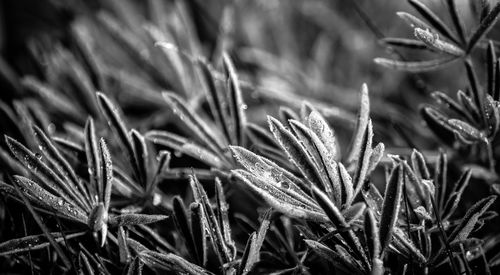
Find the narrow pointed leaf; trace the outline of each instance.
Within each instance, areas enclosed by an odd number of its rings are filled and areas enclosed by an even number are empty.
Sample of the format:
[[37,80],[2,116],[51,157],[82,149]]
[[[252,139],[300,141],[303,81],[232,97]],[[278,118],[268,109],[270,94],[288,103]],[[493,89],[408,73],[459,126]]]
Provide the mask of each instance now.
[[[14,254],[36,250],[44,248],[49,246],[50,244],[44,234],[38,235],[33,235],[15,239],[0,243],[0,256],[6,256],[4,255]],[[77,233],[65,234],[64,238],[61,233],[51,233],[51,234],[56,242],[62,242],[66,240],[76,238],[84,235],[86,232],[81,232]]]
[[453,44],[447,42],[440,39],[438,35],[428,30],[417,28],[415,28],[414,33],[415,37],[416,37],[423,42],[429,47],[437,51],[449,54],[455,56],[459,57],[464,55],[464,51],[458,47]]
[[237,144],[243,144],[246,122],[245,110],[247,106],[243,101],[238,78],[235,68],[228,54],[224,52],[223,57],[223,64],[228,76],[229,86],[229,93],[228,97],[229,107],[229,112],[233,120],[233,131],[235,132],[236,140]]
[[377,225],[377,221],[373,212],[369,207],[365,213],[364,220],[364,231],[369,253],[372,258],[372,263],[378,259],[380,259],[381,251],[381,245],[379,235],[379,229]]
[[50,162],[53,166],[57,168],[58,174],[61,178],[65,180],[70,189],[73,196],[79,204],[83,209],[90,209],[89,202],[85,199],[89,197],[86,190],[83,186],[81,182],[77,177],[73,169],[67,161],[61,154],[50,139],[41,129],[36,126],[33,126],[34,136],[37,141],[40,150]]
[[51,192],[55,193],[63,198],[67,203],[75,204],[75,195],[69,188],[63,180],[53,171],[39,158],[32,152],[20,143],[17,141],[9,137],[6,137],[6,142],[9,148],[16,158],[29,170],[39,179],[39,182],[42,182]]
[[387,45],[395,47],[399,47],[411,49],[426,49],[428,48],[424,42],[417,40],[413,39],[399,38],[394,38],[390,37],[392,38],[384,38],[380,40],[383,43]]
[[488,208],[492,205],[496,198],[497,197],[493,195],[483,199],[476,203],[471,207],[469,209],[463,218],[462,218],[460,223],[453,231],[448,237],[449,242],[461,241],[466,239],[473,230],[475,226],[478,222],[482,214],[485,213]]
[[440,69],[447,65],[450,65],[450,63],[458,59],[455,57],[447,57],[443,58],[421,61],[403,61],[384,58],[375,58],[374,62],[380,65],[390,69],[405,71],[415,73],[431,71]]
[[220,180],[217,176],[215,179],[216,197],[218,222],[221,228],[224,240],[231,254],[235,257],[236,255],[236,248],[234,240],[232,238],[231,232],[231,228],[229,222],[228,210],[229,206],[226,201],[223,188]]
[[426,6],[421,2],[417,0],[409,0],[409,3],[439,32],[452,41],[456,43],[460,43],[452,32],[441,19]]
[[211,241],[211,243],[218,257],[220,264],[222,265],[229,262],[233,260],[234,255],[232,255],[230,250],[225,241],[222,231],[221,226],[218,222],[215,214],[212,208],[207,195],[201,184],[198,180],[195,175],[190,175],[190,181],[191,187],[195,201],[200,204],[203,211],[203,223]]
[[292,163],[296,166],[304,177],[310,181],[314,183],[322,183],[319,173],[318,169],[311,158],[308,154],[306,150],[293,135],[290,131],[285,128],[279,121],[271,117],[268,117],[268,122],[270,126],[271,131],[275,137],[278,141],[281,147],[286,153],[290,159]]
[[271,206],[280,212],[284,213],[294,218],[315,220],[320,221],[325,221],[327,218],[318,206],[311,202],[303,201],[297,196],[293,196],[285,192],[271,184],[266,183],[247,171],[241,170],[232,170],[234,176],[240,180],[257,193],[262,196],[265,201]]
[[100,108],[103,114],[107,120],[109,125],[117,136],[119,143],[125,151],[126,156],[129,160],[131,166],[138,180],[141,180],[140,175],[139,161],[136,157],[134,146],[132,142],[126,126],[121,114],[120,113],[120,109],[115,105],[111,101],[107,96],[102,93],[98,92],[97,97]]
[[361,148],[364,144],[363,143],[363,139],[365,135],[366,129],[368,125],[370,117],[370,104],[368,88],[367,84],[363,84],[361,88],[360,95],[360,106],[356,124],[356,129],[351,150],[347,158],[347,163],[351,164],[354,161],[359,158]]
[[155,223],[166,219],[170,216],[161,215],[157,215],[137,214],[121,214],[123,215],[114,216],[110,216],[109,221],[110,225],[115,226],[124,226],[137,225]]
[[[95,186],[97,189],[97,194],[104,194],[104,189],[102,185],[101,177],[102,170],[100,169],[101,165],[101,161],[99,147],[95,130],[93,119],[89,118],[86,123],[84,130],[84,144],[90,182],[90,186]],[[90,198],[95,204],[96,202],[94,196],[91,196]]]
[[194,246],[198,263],[204,266],[206,265],[207,259],[208,249],[206,239],[206,232],[204,224],[204,217],[203,210],[200,203],[194,202],[190,205],[191,217],[191,229],[193,238]]
[[217,154],[199,144],[193,142],[185,138],[166,131],[151,131],[146,134],[146,138],[150,140],[154,143],[168,147],[199,160],[207,164],[211,167],[222,169],[226,168],[226,162]]
[[403,183],[404,169],[402,165],[397,165],[393,170],[389,179],[388,183],[386,187],[380,220],[380,235],[381,253],[384,253],[385,249],[389,246],[392,236],[393,230],[396,225],[400,208],[401,202]]

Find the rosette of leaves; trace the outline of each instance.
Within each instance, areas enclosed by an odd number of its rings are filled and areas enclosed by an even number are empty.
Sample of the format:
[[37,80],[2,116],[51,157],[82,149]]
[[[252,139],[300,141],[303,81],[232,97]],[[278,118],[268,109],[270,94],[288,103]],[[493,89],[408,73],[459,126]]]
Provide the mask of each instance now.
[[400,70],[412,72],[420,72],[434,70],[444,67],[452,62],[468,57],[474,49],[484,44],[483,38],[491,29],[496,22],[500,11],[500,3],[496,3],[493,7],[481,0],[483,4],[478,26],[473,29],[469,35],[464,27],[464,23],[457,6],[456,0],[446,0],[446,7],[453,26],[448,26],[442,19],[427,6],[419,0],[408,0],[409,4],[417,11],[424,20],[405,12],[398,12],[398,14],[413,30],[416,39],[396,38],[386,38],[381,41],[392,47],[401,47],[416,50],[424,50],[436,53],[437,58],[423,61],[415,61],[397,60],[382,58],[376,58],[375,62],[385,67]]
[[[179,153],[185,154],[204,163],[211,168],[226,171],[234,167],[234,162],[228,151],[228,145],[244,145],[246,138],[246,119],[244,110],[247,108],[243,101],[235,68],[228,55],[223,54],[223,64],[225,73],[223,80],[217,81],[210,66],[204,62],[198,60],[198,66],[201,79],[206,92],[206,96],[214,120],[205,119],[206,115],[195,113],[186,101],[172,93],[164,92],[163,96],[167,104],[180,121],[181,125],[187,129],[192,138],[183,137],[168,131],[160,130],[151,130],[144,135],[155,144],[167,147]],[[203,170],[196,173],[203,174]],[[205,175],[210,174],[205,171]]]
[[[116,236],[108,234],[108,227],[115,227],[122,228],[126,226],[141,225],[156,222],[168,217],[162,215],[126,214],[118,215],[111,210],[111,195],[114,178],[112,159],[107,146],[103,138],[98,141],[95,132],[91,126],[85,144],[88,154],[87,162],[89,174],[87,178],[81,177],[64,156],[57,143],[42,130],[36,126],[32,126],[33,136],[37,143],[38,150],[32,151],[14,139],[6,136],[6,142],[12,154],[27,171],[25,176],[13,176],[10,184],[1,181],[1,190],[5,193],[26,204],[37,221],[39,220],[36,211],[53,215],[85,226],[87,230],[98,235],[100,245],[103,246],[106,242],[107,236],[116,243]],[[12,240],[0,245],[3,249],[2,254],[7,254],[21,252],[46,247],[48,240],[40,241],[40,236],[29,236],[16,240]],[[57,245],[45,227],[39,223],[52,245]],[[59,242],[65,238],[57,237]]]
[[[373,171],[383,155],[383,145],[379,144],[373,149],[372,141],[373,135],[371,122],[369,118],[369,105],[367,88],[363,85],[361,109],[352,149],[347,159],[351,164],[351,174],[340,161],[340,154],[334,132],[322,116],[315,110],[304,111],[304,115],[301,121],[292,119],[288,121],[288,128],[275,118],[269,117],[270,129],[281,148],[288,158],[294,169],[290,170],[281,167],[273,161],[253,153],[241,147],[232,146],[231,149],[236,159],[244,169],[232,170],[233,176],[256,192],[270,205],[279,211],[297,219],[306,220],[332,227],[324,233],[330,236],[338,246],[333,250],[328,248],[328,255],[332,255],[337,268],[357,273],[370,273],[373,269],[382,270],[380,249],[375,253],[366,251],[354,229],[363,224],[362,217],[366,206],[364,202],[352,203],[369,181],[369,175]],[[387,247],[396,224],[401,198],[403,171],[402,165],[394,168],[386,192],[385,199],[379,196],[384,205],[382,210],[372,218],[380,222],[380,229],[384,247]],[[324,247],[316,242],[310,242],[312,246],[318,249],[325,255]],[[374,259],[369,259],[369,255],[373,255]]]
[[495,173],[496,157],[494,153],[496,145],[496,136],[498,132],[500,121],[499,106],[498,102],[500,86],[500,70],[492,42],[490,41],[487,50],[488,79],[487,84],[484,88],[480,86],[474,69],[470,61],[465,61],[469,83],[469,87],[466,92],[458,91],[456,100],[444,93],[437,91],[431,95],[442,107],[438,108],[431,106],[422,107],[421,111],[422,115],[428,126],[446,145],[468,151],[472,161],[488,167],[491,173]]
[[[462,216],[456,214],[462,198],[471,178],[471,169],[465,170],[456,182],[451,182],[448,178],[448,163],[446,154],[441,153],[431,174],[424,157],[420,152],[414,150],[411,155],[410,164],[399,156],[391,156],[395,164],[404,168],[403,187],[403,202],[399,216],[400,227],[394,235],[397,242],[404,233],[408,241],[406,244],[412,244],[411,249],[416,253],[412,256],[419,255],[425,265],[416,266],[411,264],[409,268],[415,271],[422,272],[426,269],[432,270],[447,262],[451,265],[452,271],[457,272],[470,272],[469,262],[480,256],[482,240],[470,236],[472,232],[478,230],[488,220],[496,216],[496,212],[487,210],[493,203],[496,197],[492,196],[484,198],[477,202]],[[380,196],[377,200],[372,194],[367,201],[371,209],[381,209]]]

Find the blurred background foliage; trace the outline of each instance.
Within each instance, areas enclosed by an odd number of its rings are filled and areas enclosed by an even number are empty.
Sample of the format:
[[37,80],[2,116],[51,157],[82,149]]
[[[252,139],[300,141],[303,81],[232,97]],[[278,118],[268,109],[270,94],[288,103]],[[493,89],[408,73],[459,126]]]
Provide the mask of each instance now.
[[[202,55],[215,59],[222,40],[225,47],[236,60],[238,70],[242,77],[254,86],[267,89],[248,89],[246,95],[251,98],[249,111],[252,121],[264,121],[266,113],[277,112],[279,104],[296,107],[300,104],[298,98],[317,103],[329,110],[330,118],[346,130],[352,129],[351,121],[357,107],[358,88],[362,82],[369,83],[372,100],[372,113],[375,120],[376,137],[393,146],[408,146],[401,135],[411,136],[418,148],[429,149],[435,146],[428,132],[419,127],[418,108],[422,102],[429,100],[428,93],[437,90],[449,92],[464,86],[466,82],[465,73],[461,66],[451,66],[436,72],[413,74],[388,70],[373,64],[373,58],[380,56],[389,56],[413,59],[425,58],[421,53],[389,48],[379,40],[385,37],[408,37],[411,29],[396,16],[396,11],[410,11],[410,6],[404,1],[383,0],[375,1],[281,1],[277,0],[263,1],[209,1],[190,0],[180,1],[192,18],[192,27],[200,41]],[[17,80],[19,76],[30,74],[40,75],[41,68],[29,48],[35,40],[49,50],[61,46],[75,48],[71,27],[77,22],[90,30],[89,36],[93,43],[95,53],[105,59],[105,63],[128,73],[133,73],[133,66],[123,66],[118,42],[111,41],[99,19],[103,12],[119,22],[120,27],[135,34],[136,47],[152,48],[145,35],[144,26],[148,21],[161,26],[162,17],[174,14],[175,1],[43,1],[17,0],[13,1],[2,1],[1,31],[2,75],[2,100],[7,102],[24,94]],[[479,1],[457,1],[465,22],[474,20],[470,11],[476,9]],[[424,2],[439,14],[446,15],[444,2],[433,0]],[[177,29],[182,29],[183,22],[178,22]],[[117,89],[116,93],[131,94]],[[121,100],[127,101],[126,96],[120,96]],[[494,30],[489,36],[496,37]],[[442,18],[447,23],[450,18]]]

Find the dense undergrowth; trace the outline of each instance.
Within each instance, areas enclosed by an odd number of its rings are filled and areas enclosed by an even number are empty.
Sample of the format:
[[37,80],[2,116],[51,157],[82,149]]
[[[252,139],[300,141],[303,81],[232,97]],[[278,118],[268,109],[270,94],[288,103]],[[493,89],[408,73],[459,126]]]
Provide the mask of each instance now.
[[[500,192],[500,145],[497,136],[500,126],[500,65],[495,30],[500,4],[483,1],[409,1],[394,7],[414,10],[396,13],[405,24],[405,38],[385,37],[363,5],[354,1],[342,4],[319,1],[212,1],[109,1],[98,3],[47,1],[48,8],[70,16],[50,32],[41,32],[24,40],[22,55],[0,60],[0,75],[4,91],[0,105],[1,132],[5,135],[1,145],[0,262],[2,272],[45,274],[155,274],[439,274],[498,274],[500,261],[496,194]],[[371,87],[405,91],[368,92]],[[376,44],[365,41],[367,34],[376,36]],[[347,14],[356,13],[356,23]]]

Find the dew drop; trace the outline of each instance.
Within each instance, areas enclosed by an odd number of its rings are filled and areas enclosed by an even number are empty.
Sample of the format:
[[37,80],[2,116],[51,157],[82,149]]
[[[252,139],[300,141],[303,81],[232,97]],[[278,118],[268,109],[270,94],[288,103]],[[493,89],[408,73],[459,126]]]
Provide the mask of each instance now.
[[290,184],[286,181],[283,181],[279,182],[279,183],[281,187],[281,188],[288,189],[290,188]]
[[40,153],[36,153],[35,156],[37,159],[41,160],[42,159],[42,155]]
[[174,150],[174,155],[178,158],[182,157],[182,152],[176,150],[175,152]]
[[242,104],[241,107],[242,110],[244,110],[248,109],[248,105],[244,104]]
[[58,203],[59,206],[62,206],[63,204],[63,200],[62,199],[58,199],[57,203]]

